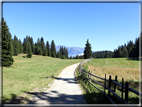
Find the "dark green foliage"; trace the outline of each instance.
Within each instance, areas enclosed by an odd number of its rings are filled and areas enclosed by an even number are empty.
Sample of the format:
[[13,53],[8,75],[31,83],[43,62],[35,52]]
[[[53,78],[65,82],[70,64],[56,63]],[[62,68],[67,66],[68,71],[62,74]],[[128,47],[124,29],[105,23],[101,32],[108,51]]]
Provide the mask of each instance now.
[[[48,40],[46,43],[47,54],[49,57],[50,46]],[[51,56],[51,55],[50,54],[50,56]]]
[[118,45],[118,49],[115,49],[112,53],[111,51],[107,51],[107,54],[106,53],[104,54],[105,51],[100,51],[92,53],[94,58],[104,58],[105,57],[106,59],[106,55],[108,55],[108,58],[119,58],[130,57],[134,57],[138,58],[139,56],[139,44],[140,42],[138,41],[142,39],[138,38],[140,37],[136,38],[134,45],[133,43],[130,39],[129,43],[128,41],[126,46],[126,44],[119,46]]
[[44,45],[43,52],[43,56],[47,56],[47,49]]
[[52,50],[51,52],[51,56],[55,58],[56,58],[56,52],[55,54]]
[[84,59],[84,57],[85,56],[81,55],[80,54],[79,59]]
[[14,54],[14,44],[13,43],[14,41],[11,37],[11,41],[12,53],[12,57]]
[[17,56],[18,54],[17,50],[18,49],[14,48],[14,56]]
[[63,55],[61,55],[62,60],[63,59],[65,59],[67,58]]
[[28,53],[27,57],[30,58],[32,57],[32,53],[31,46],[30,42],[28,42],[28,47],[29,45],[27,52],[28,52],[27,55]]
[[19,50],[21,54],[23,52],[23,48],[21,40],[19,38]]
[[9,31],[8,26],[7,27],[6,23],[2,17],[2,66],[8,66],[12,65],[14,61],[12,57],[12,46],[11,35]]
[[51,50],[49,50],[49,57],[51,57]]
[[105,53],[104,58],[108,58],[108,52],[106,50]]
[[76,55],[76,59],[79,59],[79,57],[80,56]]
[[85,59],[93,57],[92,56],[91,44],[89,43],[89,39],[87,39],[86,47],[85,48],[84,53],[84,57]]
[[68,60],[68,51],[66,47],[60,46],[60,51],[59,51],[61,55],[65,56]]
[[72,56],[70,56],[70,59],[72,59]]
[[110,57],[114,54],[113,53],[112,51],[106,51],[108,50],[104,51],[100,51],[94,52],[92,54],[93,58],[103,58]]
[[59,58],[61,57],[60,54],[59,50],[56,54],[56,57]]
[[44,39],[45,38],[41,37],[41,41],[40,45],[41,43],[40,47],[41,45],[42,54],[40,54],[44,56],[43,53],[44,55],[44,50],[45,50],[44,46],[45,48]]
[[23,46],[23,53],[27,53],[28,51],[27,52],[28,48],[28,39],[27,35],[25,39],[24,37]]
[[54,40],[52,40],[51,45],[51,55],[52,57],[56,57],[56,52]]
[[17,39],[16,35],[14,35],[14,39],[13,44],[14,44],[14,48],[16,48],[18,55],[20,53],[19,44],[18,37]]
[[38,51],[39,55],[43,55],[42,48],[40,46]]
[[128,52],[126,47],[124,47],[123,52],[123,57],[128,57]]

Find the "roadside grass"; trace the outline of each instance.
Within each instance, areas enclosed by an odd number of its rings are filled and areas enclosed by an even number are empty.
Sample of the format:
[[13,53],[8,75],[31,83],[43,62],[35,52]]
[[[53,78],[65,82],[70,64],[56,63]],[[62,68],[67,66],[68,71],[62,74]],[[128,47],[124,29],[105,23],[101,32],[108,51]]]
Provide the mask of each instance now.
[[[117,77],[117,81],[120,83],[122,83],[122,78],[124,78],[124,82],[129,82],[129,87],[137,91],[139,91],[139,83],[140,85],[139,76],[139,60],[130,60],[126,58],[105,58],[101,59],[94,59],[83,64],[82,65],[83,68],[87,71],[92,71],[92,74],[99,76],[103,78],[105,78],[105,73],[106,75],[106,79],[109,79],[109,75],[111,75],[111,76],[114,81],[116,75]],[[139,96],[129,91],[129,97],[128,95],[129,101],[127,101],[131,104],[138,104],[139,102]],[[95,80],[104,85],[104,81],[100,79],[96,78],[92,76],[90,77]],[[122,87],[116,86],[116,94],[118,94],[121,98],[121,91],[117,90],[120,89]],[[104,91],[104,88],[94,83],[99,89]],[[114,102],[120,104],[123,102],[117,101]],[[125,95],[125,93],[123,96],[124,100]],[[114,88],[112,85],[112,89]],[[98,90],[96,89],[94,88],[94,90]],[[108,93],[108,91],[105,92]],[[91,99],[92,98],[88,99],[91,100]],[[99,103],[99,100],[98,101]]]
[[14,60],[15,61],[13,65],[9,67],[3,67],[3,103],[9,102],[12,98],[12,95],[25,97],[26,98],[30,98],[30,96],[28,96],[24,93],[34,90],[41,92],[45,91],[44,90],[44,87],[46,87],[55,79],[51,77],[55,77],[58,76],[61,71],[66,67],[73,64],[83,61],[83,59],[65,59],[53,58],[45,56],[39,56],[41,55],[34,56],[31,58],[23,58],[23,55],[25,55],[25,54],[21,54],[17,56],[13,56]]
[[77,68],[75,73],[76,77],[77,80],[79,84],[83,91],[84,98],[85,98],[87,103],[90,104],[111,104],[111,103],[108,99],[104,97],[102,93],[100,92],[88,82],[86,80],[80,73],[78,68]]

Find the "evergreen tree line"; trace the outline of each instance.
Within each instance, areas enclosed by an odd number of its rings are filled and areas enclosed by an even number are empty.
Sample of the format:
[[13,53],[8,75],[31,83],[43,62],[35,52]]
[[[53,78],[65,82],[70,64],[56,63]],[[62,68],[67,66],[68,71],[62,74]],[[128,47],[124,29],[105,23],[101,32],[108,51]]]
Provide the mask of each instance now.
[[[132,58],[137,57],[138,59],[139,55],[139,45],[140,41],[139,43],[140,39],[142,42],[142,33],[141,36],[135,39],[135,43],[134,44],[132,40],[131,42],[131,40],[127,42],[127,46],[126,43],[124,45],[118,46],[119,47],[112,52],[113,51],[101,51],[93,52],[92,54],[93,58],[120,58],[131,57]],[[141,46],[142,48],[142,43]]]
[[84,56],[82,55],[78,56],[80,55],[75,55],[77,56],[72,56],[74,57],[70,56],[69,59],[84,59]]
[[68,52],[67,48],[60,46],[60,51],[56,52],[56,50],[54,40],[52,40],[51,45],[52,46],[50,46],[48,41],[47,40],[45,45],[44,38],[42,37],[37,39],[37,42],[34,43],[33,40],[33,38],[29,36],[26,36],[26,39],[25,37],[22,44],[21,40],[16,37],[16,35],[14,35],[14,39],[12,39],[12,55],[16,56],[21,53],[28,54],[30,52],[31,54],[38,55],[48,56],[56,58],[60,58],[64,59],[68,58]]

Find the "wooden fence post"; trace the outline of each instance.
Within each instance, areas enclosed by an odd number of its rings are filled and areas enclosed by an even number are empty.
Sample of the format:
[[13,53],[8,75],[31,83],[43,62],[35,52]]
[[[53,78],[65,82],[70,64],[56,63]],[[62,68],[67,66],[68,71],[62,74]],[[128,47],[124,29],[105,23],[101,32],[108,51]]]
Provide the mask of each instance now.
[[129,85],[128,87],[128,82],[125,82],[125,101],[129,102],[128,101],[128,89]]
[[104,102],[106,99],[105,95],[106,85],[106,75],[105,73],[105,77],[104,86]]
[[88,72],[88,83],[89,81],[90,69]]
[[[111,74],[109,77],[109,89],[111,89]],[[108,89],[108,95],[110,98],[110,91]]]
[[[114,84],[114,90],[113,90],[115,93],[116,85],[117,84]],[[115,76],[115,81],[117,81],[117,76]],[[113,95],[113,100],[114,98],[114,93]]]
[[124,82],[123,77],[122,79],[122,95],[121,93],[122,103],[123,101],[123,90],[124,84],[123,86]]
[[[91,70],[90,79],[91,77],[92,72]],[[90,81],[91,83],[91,78]]]

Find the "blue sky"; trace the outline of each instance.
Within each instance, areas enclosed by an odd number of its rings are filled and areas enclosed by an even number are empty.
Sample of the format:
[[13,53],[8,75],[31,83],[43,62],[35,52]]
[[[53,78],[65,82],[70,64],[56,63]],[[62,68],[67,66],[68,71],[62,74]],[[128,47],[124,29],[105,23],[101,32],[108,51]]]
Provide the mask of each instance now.
[[50,44],[53,39],[56,45],[63,45],[71,47],[73,46],[80,47],[84,47],[88,38],[94,52],[95,51],[110,50],[112,51],[118,47],[118,46],[123,44],[130,40],[135,41],[136,37],[139,37],[139,22],[139,3],[3,3],[3,16],[5,21],[6,21],[13,38],[15,34],[22,41],[27,35],[33,37],[35,43],[38,38],[44,37],[44,42],[49,41]]

